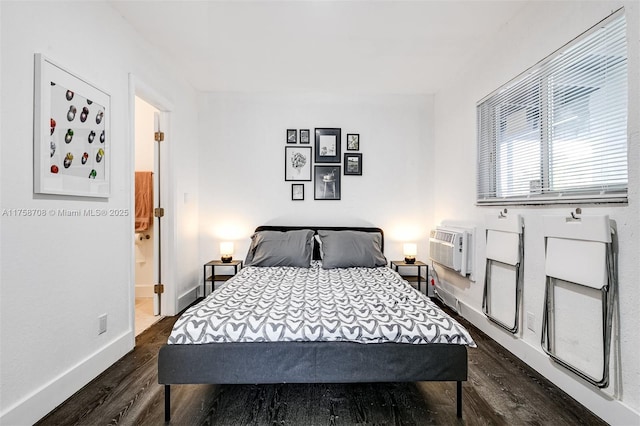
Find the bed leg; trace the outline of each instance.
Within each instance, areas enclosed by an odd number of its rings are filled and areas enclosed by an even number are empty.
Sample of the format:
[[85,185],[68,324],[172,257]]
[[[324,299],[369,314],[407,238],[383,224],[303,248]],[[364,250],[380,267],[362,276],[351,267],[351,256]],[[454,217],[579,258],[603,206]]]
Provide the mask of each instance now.
[[462,381],[457,381],[457,416],[458,418],[462,418]]
[[169,422],[170,420],[171,415],[170,410],[170,385],[165,385],[164,387],[165,417],[165,422]]

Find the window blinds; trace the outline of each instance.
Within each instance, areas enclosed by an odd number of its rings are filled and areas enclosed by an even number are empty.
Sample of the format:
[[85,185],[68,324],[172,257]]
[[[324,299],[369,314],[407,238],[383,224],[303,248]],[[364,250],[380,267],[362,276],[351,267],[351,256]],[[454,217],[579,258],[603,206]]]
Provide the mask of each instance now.
[[477,107],[478,145],[477,204],[533,204],[574,201],[626,201],[627,187],[627,60],[626,25],[624,13],[621,9],[480,102]]

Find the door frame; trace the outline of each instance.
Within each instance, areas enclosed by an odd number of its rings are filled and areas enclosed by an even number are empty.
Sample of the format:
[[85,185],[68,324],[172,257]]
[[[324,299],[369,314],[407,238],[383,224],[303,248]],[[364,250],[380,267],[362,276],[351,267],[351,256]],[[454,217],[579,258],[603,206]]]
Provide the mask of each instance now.
[[[161,173],[159,177],[160,181],[160,194],[165,212],[162,224],[161,240],[159,242],[162,248],[161,253],[162,280],[164,285],[164,292],[161,298],[161,309],[162,315],[175,315],[177,311],[177,302],[175,280],[175,266],[171,259],[175,259],[175,225],[174,190],[171,177],[173,173],[170,151],[171,151],[171,124],[170,120],[173,109],[173,104],[161,94],[138,77],[130,72],[129,77],[129,151],[128,178],[130,193],[130,220],[126,232],[133,235],[134,226],[135,202],[135,100],[136,96],[142,99],[157,109],[160,113],[160,118],[166,140],[157,146],[161,153],[160,160]],[[130,254],[130,272],[129,299],[130,313],[129,324],[135,344],[135,243],[133,237],[129,246]]]

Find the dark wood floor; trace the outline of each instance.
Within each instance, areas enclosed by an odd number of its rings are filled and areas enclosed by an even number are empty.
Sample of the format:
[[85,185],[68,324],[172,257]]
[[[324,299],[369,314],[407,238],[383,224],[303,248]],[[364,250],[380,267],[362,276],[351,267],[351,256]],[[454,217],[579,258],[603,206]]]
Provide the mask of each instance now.
[[[597,425],[605,423],[463,319],[457,318],[468,328],[479,348],[469,350],[469,380],[463,384],[463,420],[456,418],[455,383],[428,382],[375,384],[197,385],[175,385],[171,390],[173,425],[476,425]],[[159,347],[164,344],[177,317],[167,317],[137,337],[135,349],[41,420],[37,425],[159,425],[164,423],[163,387],[157,383],[157,355]]]

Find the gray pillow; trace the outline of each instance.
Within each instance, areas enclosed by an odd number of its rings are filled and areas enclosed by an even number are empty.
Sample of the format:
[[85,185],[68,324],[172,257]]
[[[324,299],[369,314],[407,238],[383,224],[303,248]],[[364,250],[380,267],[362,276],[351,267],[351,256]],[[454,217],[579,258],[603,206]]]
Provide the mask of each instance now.
[[357,231],[337,231],[319,230],[318,233],[321,241],[322,267],[325,269],[355,267],[370,267],[387,266],[387,260],[381,251],[382,241],[382,235],[376,232],[372,233]]
[[293,230],[284,232],[278,231],[260,231],[253,234],[251,238],[252,240],[245,262],[246,266],[260,266],[264,267],[275,266],[292,266],[309,268],[312,255],[313,230]]

